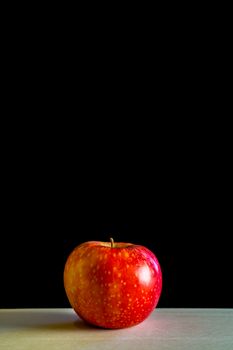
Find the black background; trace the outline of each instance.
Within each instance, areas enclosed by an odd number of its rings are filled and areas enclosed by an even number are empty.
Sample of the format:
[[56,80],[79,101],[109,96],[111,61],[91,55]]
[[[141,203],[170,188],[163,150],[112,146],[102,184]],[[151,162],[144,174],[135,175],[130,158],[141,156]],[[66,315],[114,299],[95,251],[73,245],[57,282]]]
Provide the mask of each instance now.
[[[117,32],[115,41],[112,37],[99,42],[103,35],[91,34],[88,40],[82,39],[93,52],[89,52],[84,45],[76,54],[77,38],[68,40],[70,33],[64,36],[54,35],[47,42],[34,34],[30,39],[25,34],[17,36],[18,28],[7,42],[13,48],[6,51],[4,71],[6,75],[2,98],[7,115],[2,121],[1,138],[0,303],[0,307],[57,307],[68,306],[63,286],[63,271],[66,258],[76,245],[87,240],[108,240],[111,235],[115,240],[145,245],[153,251],[159,259],[163,273],[163,289],[159,307],[233,307],[231,238],[232,232],[232,130],[226,117],[229,113],[229,90],[224,78],[230,76],[226,64],[227,53],[220,62],[218,55],[224,48],[216,48],[216,40],[223,42],[224,35],[206,33],[196,38],[196,19],[192,28],[193,34],[181,26],[179,34],[172,27],[165,39],[159,34],[151,39],[147,35],[129,35],[123,48]],[[167,26],[164,22],[161,32]]]

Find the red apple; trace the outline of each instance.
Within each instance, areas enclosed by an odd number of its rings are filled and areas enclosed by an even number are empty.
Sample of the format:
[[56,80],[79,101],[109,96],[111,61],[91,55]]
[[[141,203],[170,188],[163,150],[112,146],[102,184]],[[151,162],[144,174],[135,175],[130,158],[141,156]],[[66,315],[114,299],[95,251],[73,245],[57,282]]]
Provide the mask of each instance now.
[[76,247],[67,259],[64,271],[64,284],[67,296],[72,307],[81,318],[87,322],[94,325],[105,328],[123,328],[133,326],[145,320],[157,305],[161,293],[162,285],[162,275],[160,266],[158,261],[154,254],[146,247],[129,243],[114,243],[111,238],[111,243],[94,241],[86,242]]

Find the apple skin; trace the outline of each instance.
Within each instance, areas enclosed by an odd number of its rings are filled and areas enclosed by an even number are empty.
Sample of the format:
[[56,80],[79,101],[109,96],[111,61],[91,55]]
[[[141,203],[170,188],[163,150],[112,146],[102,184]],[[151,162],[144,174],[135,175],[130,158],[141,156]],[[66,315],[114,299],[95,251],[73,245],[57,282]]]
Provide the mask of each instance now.
[[72,307],[75,311],[82,319],[90,324],[104,328],[108,328],[113,329],[133,326],[145,320],[154,309],[158,303],[162,287],[162,272],[158,261],[154,254],[146,247],[129,243],[115,243],[94,241],[90,241],[77,246],[70,255],[66,262],[64,272],[64,286],[69,301]]

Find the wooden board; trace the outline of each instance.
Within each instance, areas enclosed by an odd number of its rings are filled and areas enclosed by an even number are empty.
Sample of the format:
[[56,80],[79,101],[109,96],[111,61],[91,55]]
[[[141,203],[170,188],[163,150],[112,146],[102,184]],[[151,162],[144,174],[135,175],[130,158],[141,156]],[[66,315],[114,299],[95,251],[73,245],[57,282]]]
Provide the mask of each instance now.
[[91,327],[82,322],[71,309],[10,309],[6,310],[2,309],[0,312],[0,349],[19,350],[48,350],[66,350],[79,349],[88,350],[123,349],[138,350],[145,350],[149,349],[158,350],[168,349],[189,350],[212,350],[219,349],[228,350],[233,350],[233,309],[156,309],[147,320],[137,326],[126,329],[116,330],[107,330]]

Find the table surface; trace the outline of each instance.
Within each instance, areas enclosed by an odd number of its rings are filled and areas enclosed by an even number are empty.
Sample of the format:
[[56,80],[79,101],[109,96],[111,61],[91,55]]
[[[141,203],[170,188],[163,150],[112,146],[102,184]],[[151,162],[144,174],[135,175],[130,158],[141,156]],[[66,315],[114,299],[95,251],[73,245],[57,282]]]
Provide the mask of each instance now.
[[2,309],[0,312],[0,349],[20,350],[55,349],[70,350],[75,349],[94,350],[99,349],[103,350],[108,349],[130,349],[136,350],[157,349],[162,350],[177,349],[181,350],[185,349],[212,350],[218,349],[233,350],[233,309],[155,309],[148,319],[136,326],[130,328],[117,330],[108,330],[96,328],[89,326],[79,319],[72,309]]

